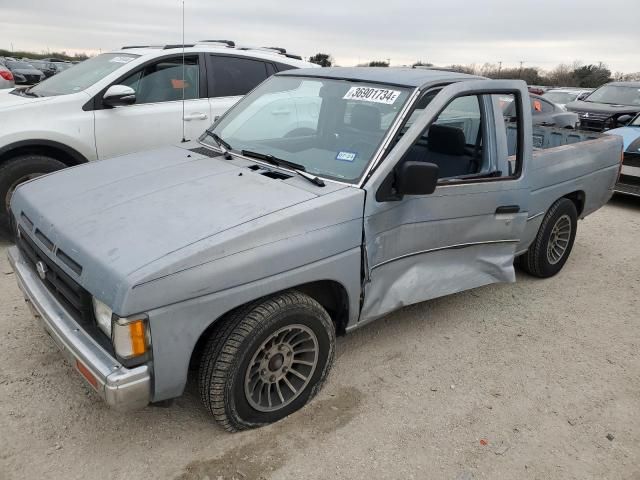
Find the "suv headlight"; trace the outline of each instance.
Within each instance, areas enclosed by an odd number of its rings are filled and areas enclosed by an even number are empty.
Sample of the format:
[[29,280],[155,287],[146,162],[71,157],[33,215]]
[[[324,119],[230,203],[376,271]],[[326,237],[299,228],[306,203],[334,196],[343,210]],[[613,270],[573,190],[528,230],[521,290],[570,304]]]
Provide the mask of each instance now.
[[99,300],[93,297],[93,305],[94,313],[98,327],[109,337],[111,337],[112,329],[112,319],[113,313],[111,309],[105,304]]

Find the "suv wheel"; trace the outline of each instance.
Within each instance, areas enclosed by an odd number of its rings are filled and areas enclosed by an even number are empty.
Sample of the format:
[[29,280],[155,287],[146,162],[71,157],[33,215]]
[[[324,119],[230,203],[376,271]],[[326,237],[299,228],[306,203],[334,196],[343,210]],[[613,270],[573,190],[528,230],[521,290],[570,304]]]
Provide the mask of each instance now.
[[0,165],[0,228],[5,229],[9,227],[9,212],[12,195],[18,185],[39,176],[59,170],[66,167],[65,164],[55,159],[40,155],[31,154],[16,157]]
[[322,306],[309,296],[296,291],[288,291],[240,309],[223,321],[206,345],[200,365],[199,380],[202,401],[219,424],[229,431],[235,431],[262,426],[279,420],[301,408],[318,392],[327,375],[333,362],[335,345],[335,329],[329,316]]

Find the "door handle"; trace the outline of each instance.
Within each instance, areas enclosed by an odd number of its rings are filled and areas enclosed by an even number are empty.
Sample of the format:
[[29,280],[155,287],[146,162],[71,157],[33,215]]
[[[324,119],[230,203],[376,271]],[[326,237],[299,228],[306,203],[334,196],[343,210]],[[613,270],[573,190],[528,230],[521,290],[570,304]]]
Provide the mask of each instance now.
[[291,113],[291,111],[289,110],[276,110],[271,112],[273,116],[274,115],[287,115]]
[[521,208],[517,205],[509,205],[507,206],[501,206],[496,209],[495,214],[512,214],[519,213]]
[[197,120],[204,120],[208,118],[207,114],[203,113],[193,113],[195,114],[186,115],[182,118],[186,121]]

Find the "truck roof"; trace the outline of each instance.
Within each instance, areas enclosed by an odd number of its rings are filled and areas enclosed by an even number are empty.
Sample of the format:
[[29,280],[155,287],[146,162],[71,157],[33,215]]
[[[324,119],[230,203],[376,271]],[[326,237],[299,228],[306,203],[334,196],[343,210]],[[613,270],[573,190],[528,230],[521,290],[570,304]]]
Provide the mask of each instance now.
[[439,70],[417,69],[406,67],[391,67],[387,68],[377,67],[330,67],[318,69],[303,69],[281,72],[277,75],[287,75],[342,79],[408,87],[420,87],[427,84],[442,81],[446,82],[453,81],[485,79],[483,77],[455,72]]

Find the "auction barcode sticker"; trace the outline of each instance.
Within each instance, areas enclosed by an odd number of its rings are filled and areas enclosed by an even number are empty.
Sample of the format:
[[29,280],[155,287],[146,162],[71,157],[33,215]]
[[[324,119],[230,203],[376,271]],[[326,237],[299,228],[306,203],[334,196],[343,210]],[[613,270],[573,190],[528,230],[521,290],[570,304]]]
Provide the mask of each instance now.
[[345,95],[342,99],[349,100],[356,100],[386,104],[393,104],[401,94],[401,91],[380,88],[366,87],[352,87]]

